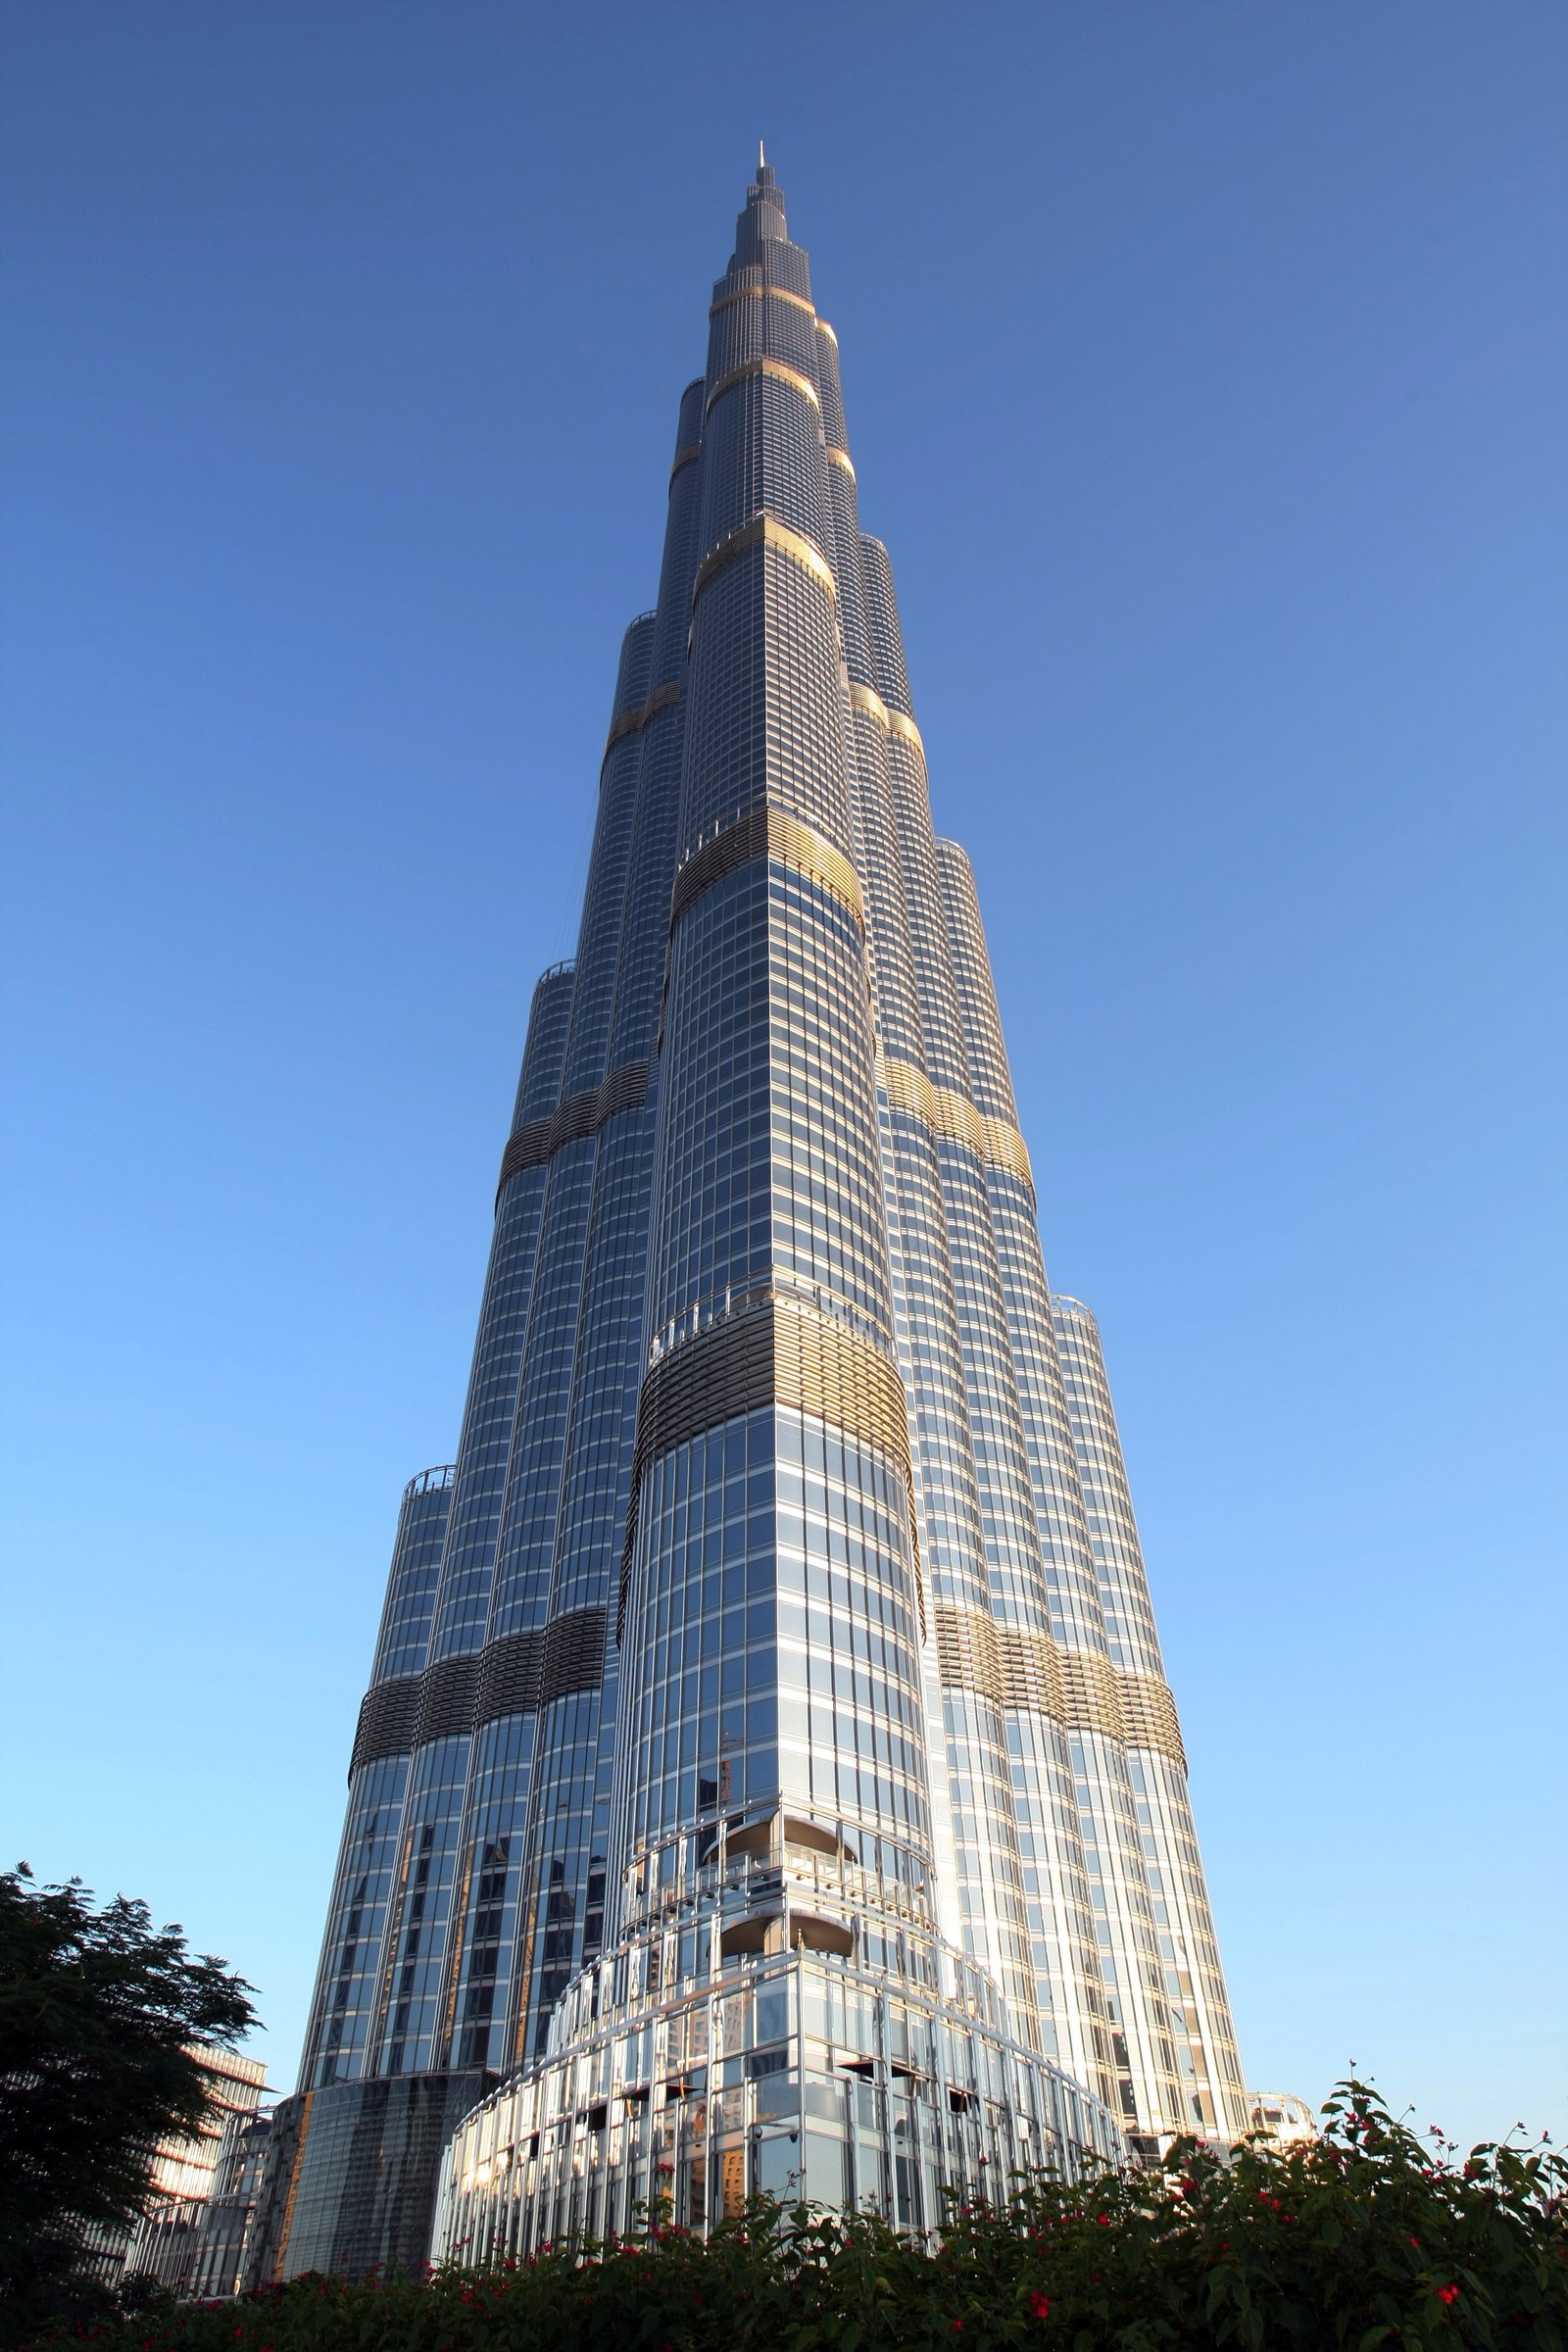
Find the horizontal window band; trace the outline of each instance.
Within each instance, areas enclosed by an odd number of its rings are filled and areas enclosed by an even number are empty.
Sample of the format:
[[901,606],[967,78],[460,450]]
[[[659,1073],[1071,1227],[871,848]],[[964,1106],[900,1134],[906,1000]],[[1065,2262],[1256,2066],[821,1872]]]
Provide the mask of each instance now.
[[421,1674],[397,1678],[372,1688],[363,1700],[349,1773],[370,1762],[405,1754],[436,1739],[468,1735],[501,1717],[538,1712],[562,1696],[602,1687],[608,1620],[606,1608],[596,1606],[565,1612],[543,1627],[498,1639],[479,1651],[435,1662]]
[[671,466],[669,479],[672,483],[677,474],[701,457],[701,443],[684,446],[677,454]]
[[829,444],[826,449],[826,456],[829,463],[845,472],[853,483],[858,481],[857,473],[848,452]]
[[644,704],[624,712],[612,722],[607,737],[605,756],[621,740],[642,730],[656,713],[679,703],[681,687],[677,682],[669,682],[655,689]]
[[678,869],[672,895],[670,924],[672,931],[694,902],[727,874],[765,856],[811,880],[846,906],[863,933],[866,918],[858,878],[851,861],[830,842],[791,814],[766,805],[746,812],[693,852]]
[[904,1111],[929,1129],[933,1135],[967,1146],[986,1163],[1008,1171],[1034,1190],[1031,1161],[1022,1134],[1008,1121],[982,1113],[958,1091],[935,1086],[916,1065],[892,1056],[878,1056],[877,1079],[886,1094],[890,1107]]
[[818,548],[808,538],[769,514],[758,514],[727,532],[701,561],[692,589],[694,606],[712,577],[733,562],[759,546],[771,547],[807,570],[836,605],[836,585],[830,565]]
[[565,1144],[597,1132],[611,1118],[627,1109],[639,1107],[647,1101],[649,1064],[642,1060],[625,1064],[608,1076],[599,1087],[571,1097],[553,1113],[524,1124],[513,1133],[506,1147],[498,1179],[497,1197],[513,1177],[526,1169],[544,1164]]
[[853,707],[868,714],[885,730],[912,744],[924,758],[923,740],[915,723],[907,714],[891,708],[869,686],[858,681],[852,681],[849,689]]
[[742,286],[717,298],[710,304],[709,317],[714,318],[733,305],[751,299],[767,299],[779,301],[796,308],[815,318],[814,304],[808,299],[776,285],[754,285]]
[[621,1606],[624,1610],[636,1535],[643,1473],[658,1459],[703,1433],[771,1404],[780,1404],[826,1423],[891,1459],[911,1491],[907,1397],[893,1360],[847,1325],[782,1292],[764,1292],[659,1358],[642,1383],[622,1572]]
[[946,1686],[975,1691],[1002,1710],[1033,1710],[1051,1717],[1069,1731],[1099,1732],[1125,1746],[1162,1753],[1186,1772],[1186,1759],[1173,1695],[1161,1678],[1119,1669],[1101,1654],[1065,1648],[1049,1634],[1001,1626],[987,1611],[938,1602],[934,1610],[940,1681]]
[[769,356],[760,356],[740,363],[720,376],[707,395],[705,416],[723,395],[740,383],[753,377],[768,377],[786,384],[801,393],[819,413],[820,403],[816,387],[808,374],[788,363]]

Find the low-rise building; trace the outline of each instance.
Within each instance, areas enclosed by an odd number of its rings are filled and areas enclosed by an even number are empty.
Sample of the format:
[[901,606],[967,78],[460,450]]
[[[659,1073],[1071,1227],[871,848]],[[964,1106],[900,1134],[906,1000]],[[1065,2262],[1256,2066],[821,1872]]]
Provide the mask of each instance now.
[[1261,2133],[1281,2148],[1316,2139],[1320,2134],[1314,2113],[1308,2102],[1293,2094],[1250,2092],[1247,2094],[1250,2132]]
[[[226,2252],[215,2248],[214,2266],[227,2284],[197,2284],[210,2269],[205,2254],[211,2208],[221,2178],[229,2185],[224,2192],[220,2236],[224,2247],[232,2229],[234,2197],[248,2179],[251,2204],[265,2147],[266,2120],[258,2115],[267,2073],[262,2061],[220,2049],[203,2047],[191,2049],[208,2077],[216,2105],[200,2132],[161,2141],[154,2153],[151,2196],[143,2216],[131,2229],[119,2232],[95,2231],[89,2243],[91,2267],[112,2287],[133,2277],[145,2277],[177,2293],[232,2294],[239,2262],[226,2274]],[[261,2124],[261,2137],[248,2136]]]

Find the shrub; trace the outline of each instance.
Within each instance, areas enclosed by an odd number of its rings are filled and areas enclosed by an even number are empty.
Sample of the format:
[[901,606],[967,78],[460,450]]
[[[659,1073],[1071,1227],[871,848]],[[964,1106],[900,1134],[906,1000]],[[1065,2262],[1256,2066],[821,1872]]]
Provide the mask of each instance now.
[[1327,2107],[1324,2139],[1281,2152],[1251,2140],[1224,2161],[1190,2142],[1177,2145],[1158,2170],[1020,2181],[1006,2204],[955,2204],[937,2250],[900,2237],[876,2218],[786,2209],[760,2198],[705,2243],[654,2218],[632,2242],[551,2248],[528,2262],[360,2285],[309,2277],[231,2305],[177,2306],[77,2330],[74,2338],[113,2352],[1000,2352],[1014,2345],[1044,2352],[1208,2352],[1208,2348],[1429,2352],[1490,2345],[1568,2352],[1568,2165],[1548,2146],[1485,2145],[1456,2165],[1446,2142],[1428,2152],[1367,2087],[1350,2082]]

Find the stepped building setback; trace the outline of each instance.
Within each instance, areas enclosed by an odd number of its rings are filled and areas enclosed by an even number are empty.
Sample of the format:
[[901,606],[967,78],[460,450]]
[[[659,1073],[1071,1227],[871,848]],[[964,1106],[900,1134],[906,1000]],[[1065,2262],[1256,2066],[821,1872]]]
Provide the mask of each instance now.
[[707,372],[680,399],[659,598],[622,643],[576,956],[535,989],[457,1461],[407,1488],[374,1666],[353,1751],[348,1814],[298,2092],[275,2115],[249,2278],[493,2252],[627,2226],[635,2201],[668,2194],[678,2222],[702,2230],[757,2187],[876,2206],[903,2228],[939,2222],[941,2185],[1000,2186],[1013,2167],[1246,2129],[1244,2087],[1095,1317],[1049,1291],[972,873],[962,849],[934,835],[887,549],[860,530],[835,341],[768,167],[760,166],[710,310]]

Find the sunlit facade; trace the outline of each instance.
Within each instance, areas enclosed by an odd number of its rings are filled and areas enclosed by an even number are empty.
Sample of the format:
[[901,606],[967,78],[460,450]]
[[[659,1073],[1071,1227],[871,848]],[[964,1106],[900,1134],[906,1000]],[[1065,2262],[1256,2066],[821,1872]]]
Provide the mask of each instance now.
[[514,2249],[566,2227],[609,2229],[661,2183],[695,2228],[760,2183],[876,2204],[912,2228],[937,2219],[939,2185],[993,2181],[1010,2166],[1244,2127],[1243,2092],[1186,1785],[1093,1316],[1049,1292],[972,874],[963,851],[934,834],[887,550],[860,530],[834,338],[764,165],[710,307],[708,368],[681,398],[658,605],[627,629],[612,705],[577,954],[536,987],[458,1458],[407,1490],[376,1660],[355,1743],[348,1813],[299,2092],[279,2115],[255,2277],[422,2255],[441,2143],[452,2134],[439,2245]]
[[1267,2141],[1283,2149],[1314,2142],[1321,2134],[1317,2120],[1309,2103],[1294,2094],[1251,2091],[1247,2094],[1250,2132],[1261,2133]]

